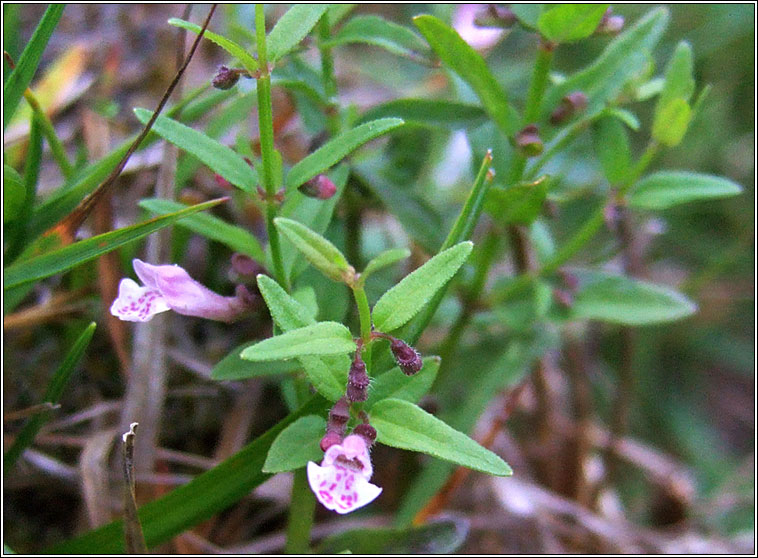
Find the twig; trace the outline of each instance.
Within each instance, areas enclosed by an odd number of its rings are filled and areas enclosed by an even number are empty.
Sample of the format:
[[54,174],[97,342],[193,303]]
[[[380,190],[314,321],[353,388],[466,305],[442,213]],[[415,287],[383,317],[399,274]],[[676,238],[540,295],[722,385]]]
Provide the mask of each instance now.
[[124,489],[124,524],[125,546],[127,554],[147,554],[147,548],[137,512],[134,473],[134,443],[135,433],[138,423],[134,422],[130,426],[129,431],[123,434],[123,471],[125,484]]

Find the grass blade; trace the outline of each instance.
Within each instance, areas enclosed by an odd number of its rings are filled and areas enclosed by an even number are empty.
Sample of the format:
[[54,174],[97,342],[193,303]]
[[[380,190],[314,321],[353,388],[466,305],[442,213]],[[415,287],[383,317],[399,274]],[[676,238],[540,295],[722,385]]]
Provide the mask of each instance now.
[[[97,325],[92,321],[80,335],[66,356],[63,362],[53,376],[48,387],[43,401],[55,405],[59,401],[64,389],[91,340]],[[32,417],[24,426],[11,447],[4,455],[4,469],[6,475],[10,471],[20,455],[31,444],[39,430],[49,418],[49,412],[42,412]]]
[[5,269],[4,284],[4,290],[26,283],[48,277],[67,270],[150,234],[167,226],[184,217],[212,207],[226,201],[227,197],[192,206],[184,210],[152,219],[148,221],[80,241],[51,252],[24,260]]

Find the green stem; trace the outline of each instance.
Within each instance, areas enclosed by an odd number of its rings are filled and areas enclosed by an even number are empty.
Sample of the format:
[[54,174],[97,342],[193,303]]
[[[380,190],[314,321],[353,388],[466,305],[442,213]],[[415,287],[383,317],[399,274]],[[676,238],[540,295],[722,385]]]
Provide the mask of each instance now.
[[535,123],[539,117],[542,99],[547,86],[550,67],[552,63],[554,51],[554,45],[545,42],[541,40],[538,50],[538,54],[527,97],[524,119],[524,124]]
[[35,115],[38,119],[41,131],[45,137],[51,150],[52,154],[66,180],[73,174],[74,169],[68,160],[62,143],[58,137],[50,120],[47,115],[41,107],[38,101],[30,89],[27,89],[24,93],[24,97]]
[[285,554],[310,554],[310,534],[313,523],[313,514],[315,507],[315,498],[308,484],[306,469],[300,468],[294,472],[290,509],[286,537]]
[[264,9],[262,4],[256,4],[255,14],[256,37],[260,75],[257,79],[257,88],[256,92],[258,107],[259,128],[264,190],[266,194],[266,225],[272,257],[273,269],[276,279],[285,290],[289,291],[289,283],[285,272],[278,233],[273,221],[277,214],[277,207],[275,197],[278,187],[276,183],[275,170],[277,155],[274,145],[273,119],[271,95],[271,85],[267,59]]
[[362,356],[367,368],[367,373],[371,373],[371,340],[372,324],[369,303],[363,286],[354,286],[352,289],[358,311],[360,324],[361,336],[363,343],[363,351]]

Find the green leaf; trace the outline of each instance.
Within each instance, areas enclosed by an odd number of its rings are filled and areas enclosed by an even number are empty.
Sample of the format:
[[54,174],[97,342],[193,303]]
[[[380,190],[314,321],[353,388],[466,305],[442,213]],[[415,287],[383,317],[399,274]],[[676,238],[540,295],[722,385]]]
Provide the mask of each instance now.
[[359,280],[359,285],[363,285],[371,274],[379,270],[392,265],[410,256],[410,250],[403,248],[396,249],[390,249],[382,252],[370,260],[361,274]]
[[238,380],[256,377],[285,374],[295,372],[302,369],[302,365],[295,360],[255,362],[244,360],[240,356],[243,350],[255,344],[254,341],[237,347],[214,366],[211,372],[211,378],[215,380]]
[[432,63],[429,49],[422,39],[410,29],[386,20],[380,16],[372,15],[354,17],[348,22],[331,38],[323,43],[323,46],[332,47],[346,44],[359,43],[374,45],[384,49],[391,53],[428,65]]
[[669,101],[667,105],[663,106],[657,114],[652,131],[652,137],[660,143],[670,147],[678,145],[684,137],[692,117],[692,112],[688,102],[680,98],[676,98]]
[[[96,323],[92,322],[87,326],[74,343],[60,366],[53,375],[47,388],[43,401],[52,404],[58,404],[64,390],[90,342],[94,334]],[[7,474],[24,450],[31,444],[39,430],[49,418],[50,412],[42,412],[31,417],[16,437],[11,447],[4,455],[3,463]]]
[[83,240],[45,254],[20,261],[6,268],[4,278],[4,290],[29,282],[34,281],[68,270],[145,236],[172,224],[182,218],[215,206],[228,198],[223,198],[195,205],[181,211],[149,220],[145,222],[116,230]]
[[598,26],[602,17],[607,9],[608,4],[561,4],[547,10],[540,15],[537,22],[537,26],[541,34],[552,42],[561,43],[567,43],[577,41],[590,36]]
[[485,111],[479,106],[453,101],[434,99],[408,98],[406,99],[396,99],[372,108],[362,115],[359,122],[365,122],[384,117],[397,117],[403,119],[405,122],[433,126],[440,126],[455,129],[465,127],[474,127],[483,123],[487,117]]
[[404,374],[398,366],[380,375],[372,381],[368,399],[365,404],[365,408],[369,409],[377,402],[388,398],[399,399],[416,403],[430,390],[438,372],[441,360],[437,355],[423,358],[423,365],[420,371],[410,377]]
[[317,548],[317,553],[331,555],[348,551],[360,555],[411,555],[452,554],[465,542],[468,531],[468,525],[465,521],[451,517],[436,519],[420,526],[400,528],[369,528],[363,527],[338,533],[323,540]]
[[355,8],[357,4],[351,4],[330,4],[327,13],[328,22],[330,28],[335,26]]
[[19,217],[19,212],[22,210],[26,196],[26,191],[23,179],[14,168],[4,163],[3,168],[3,223],[15,220]]
[[529,4],[511,4],[510,7],[519,22],[525,27],[532,30],[537,30],[539,18],[545,9],[545,5],[540,3],[531,3]]
[[[252,73],[256,71],[259,67],[258,62],[242,47],[235,42],[227,38],[207,30],[203,33],[203,37],[218,45],[243,64],[246,70]],[[196,34],[200,33],[202,27],[178,18],[172,18],[168,20],[168,24],[188,30]]]
[[505,224],[518,224],[529,225],[538,217],[543,207],[549,187],[549,179],[546,175],[533,182],[527,183],[519,183],[506,188],[490,188],[484,208],[499,222]]
[[312,325],[292,330],[259,342],[241,352],[241,357],[246,360],[259,361],[278,360],[304,356],[333,355],[353,352],[357,349],[351,333],[345,326],[336,322],[321,322]]
[[606,112],[610,117],[615,118],[624,123],[629,128],[637,132],[640,128],[640,122],[635,113],[628,110],[616,107],[608,108]]
[[624,125],[619,119],[609,116],[598,119],[592,126],[592,133],[593,145],[606,178],[610,184],[615,185],[623,183],[629,175],[632,165],[632,156],[627,132]]
[[582,270],[574,270],[581,286],[571,310],[571,317],[577,319],[591,319],[633,326],[653,324],[678,320],[694,313],[697,308],[694,303],[678,292],[668,287],[598,271]]
[[296,47],[315,25],[329,6],[325,4],[297,4],[288,10],[277,22],[266,39],[269,62],[275,62]]
[[[191,154],[201,161],[211,169],[242,190],[253,193],[258,182],[258,178],[255,172],[244,159],[230,148],[196,130],[165,116],[160,115],[155,121],[152,130],[168,141]],[[145,125],[154,113],[145,109],[135,108],[134,112],[138,119]]]
[[[232,250],[247,255],[264,266],[266,262],[265,254],[258,239],[246,230],[240,227],[232,225],[217,217],[206,214],[197,214],[184,219],[177,225],[186,228],[196,233],[226,245]],[[151,199],[144,199],[139,202],[140,206],[158,215],[164,215],[185,209],[186,205],[169,200],[153,198]]]
[[473,243],[467,241],[456,245],[438,254],[410,274],[389,290],[378,300],[373,309],[372,316],[375,327],[379,330],[385,332],[390,332],[400,327],[413,318],[438,290],[444,286],[463,264],[472,250]]
[[287,218],[279,217],[274,220],[275,225],[280,233],[296,246],[310,262],[316,268],[329,278],[339,282],[351,281],[355,270],[350,266],[342,253],[328,240],[299,222]]
[[478,471],[498,476],[505,476],[513,474],[511,468],[498,456],[480,445],[464,434],[452,428],[440,420],[410,402],[397,399],[385,399],[376,403],[369,412],[370,423],[377,431],[377,442],[402,449],[425,453]]
[[435,52],[445,64],[465,81],[472,88],[479,98],[485,110],[505,135],[512,136],[518,131],[519,119],[514,109],[510,106],[505,92],[489,70],[482,56],[463,40],[457,32],[435,17],[428,15],[421,15],[414,18],[415,24]]
[[17,62],[16,67],[5,82],[3,90],[3,130],[7,127],[13,115],[24,92],[29,85],[37,69],[46,46],[62,15],[65,4],[51,4],[47,8],[43,16]]
[[542,118],[546,118],[558,105],[563,97],[573,91],[583,91],[588,97],[588,106],[586,114],[590,115],[604,108],[607,102],[613,100],[621,91],[627,82],[641,72],[648,65],[648,51],[655,46],[668,23],[668,12],[664,7],[652,10],[608,44],[603,53],[588,66],[547,91],[542,106]]
[[687,42],[683,41],[678,44],[666,68],[663,86],[656,105],[653,128],[661,125],[657,121],[664,116],[661,114],[674,99],[682,99],[688,103],[694,92],[695,84],[693,73],[693,58],[692,49]]
[[694,201],[727,197],[737,195],[742,192],[742,187],[727,178],[683,171],[661,171],[645,177],[638,182],[633,191],[628,197],[630,206],[639,209],[664,209],[677,205]]
[[[313,397],[308,402],[230,458],[206,472],[194,478],[191,482],[172,491],[164,496],[146,504],[139,509],[139,517],[148,547],[155,547],[192,526],[221,512],[249,494],[252,490],[271,477],[261,470],[272,442],[284,428],[302,416],[326,413],[327,403],[322,397]],[[45,550],[53,554],[124,554],[123,522],[116,521]]]
[[273,279],[262,274],[257,276],[257,284],[275,323],[285,332],[290,330],[312,325],[316,323],[309,310],[291,296]]
[[332,139],[315,151],[294,165],[287,175],[286,181],[287,189],[293,189],[337,163],[358,147],[369,141],[398,127],[404,123],[400,118],[384,118],[362,124]]
[[[309,380],[316,390],[330,400],[335,401],[344,395],[350,360],[347,355],[337,355],[324,357],[312,356],[302,357],[298,359]],[[267,305],[276,324],[286,332],[312,325],[316,322],[309,311],[301,304],[291,296],[274,280],[264,275],[258,275],[258,282],[259,289]]]
[[268,452],[262,471],[266,473],[276,473],[294,470],[306,466],[309,461],[317,462],[322,459],[324,453],[320,447],[320,441],[326,430],[326,421],[322,416],[309,415],[300,418],[285,429],[277,436]]

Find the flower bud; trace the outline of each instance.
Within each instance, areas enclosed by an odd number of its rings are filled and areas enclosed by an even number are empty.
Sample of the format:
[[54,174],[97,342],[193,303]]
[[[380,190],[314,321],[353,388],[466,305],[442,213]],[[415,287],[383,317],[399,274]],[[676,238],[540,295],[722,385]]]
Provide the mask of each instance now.
[[402,340],[393,338],[390,344],[391,351],[403,373],[409,376],[413,375],[421,369],[423,364],[422,360],[418,352]]
[[335,425],[344,426],[348,421],[350,417],[350,413],[349,404],[345,397],[341,397],[330,410],[327,429],[331,425]]
[[320,447],[322,451],[326,452],[330,447],[334,445],[341,444],[343,440],[343,436],[339,432],[335,431],[327,431],[320,441]]
[[212,81],[212,87],[223,90],[227,90],[234,86],[239,79],[241,72],[237,69],[231,69],[225,66],[221,66]]
[[240,253],[234,253],[231,258],[231,265],[234,272],[241,276],[255,276],[265,271],[263,267],[257,262],[248,256]]
[[367,446],[371,446],[374,442],[377,436],[377,433],[374,427],[367,423],[363,423],[356,426],[353,430],[352,434],[361,436],[365,441]]
[[610,6],[604,14],[600,21],[595,31],[595,34],[618,34],[624,26],[625,21],[623,16],[616,15],[612,15],[612,9]]
[[533,157],[539,155],[543,150],[543,144],[538,133],[538,126],[531,124],[525,127],[517,134],[515,139],[517,148],[521,155],[525,157]]
[[234,189],[234,186],[227,180],[219,174],[214,174],[214,179],[217,185],[221,188],[225,190],[229,190],[230,191]]
[[556,302],[561,306],[565,308],[569,308],[573,305],[574,298],[572,293],[564,289],[555,288],[553,291],[553,297]]
[[349,373],[346,394],[348,400],[352,402],[361,402],[366,401],[368,394],[367,390],[370,380],[366,372],[366,366],[358,354],[352,364]]
[[320,174],[298,187],[298,190],[303,194],[309,197],[325,200],[330,198],[335,194],[337,189],[335,184],[324,174]]
[[550,124],[557,125],[572,117],[572,116],[585,110],[587,106],[587,97],[582,91],[575,91],[562,98],[559,106],[553,112],[550,117]]

